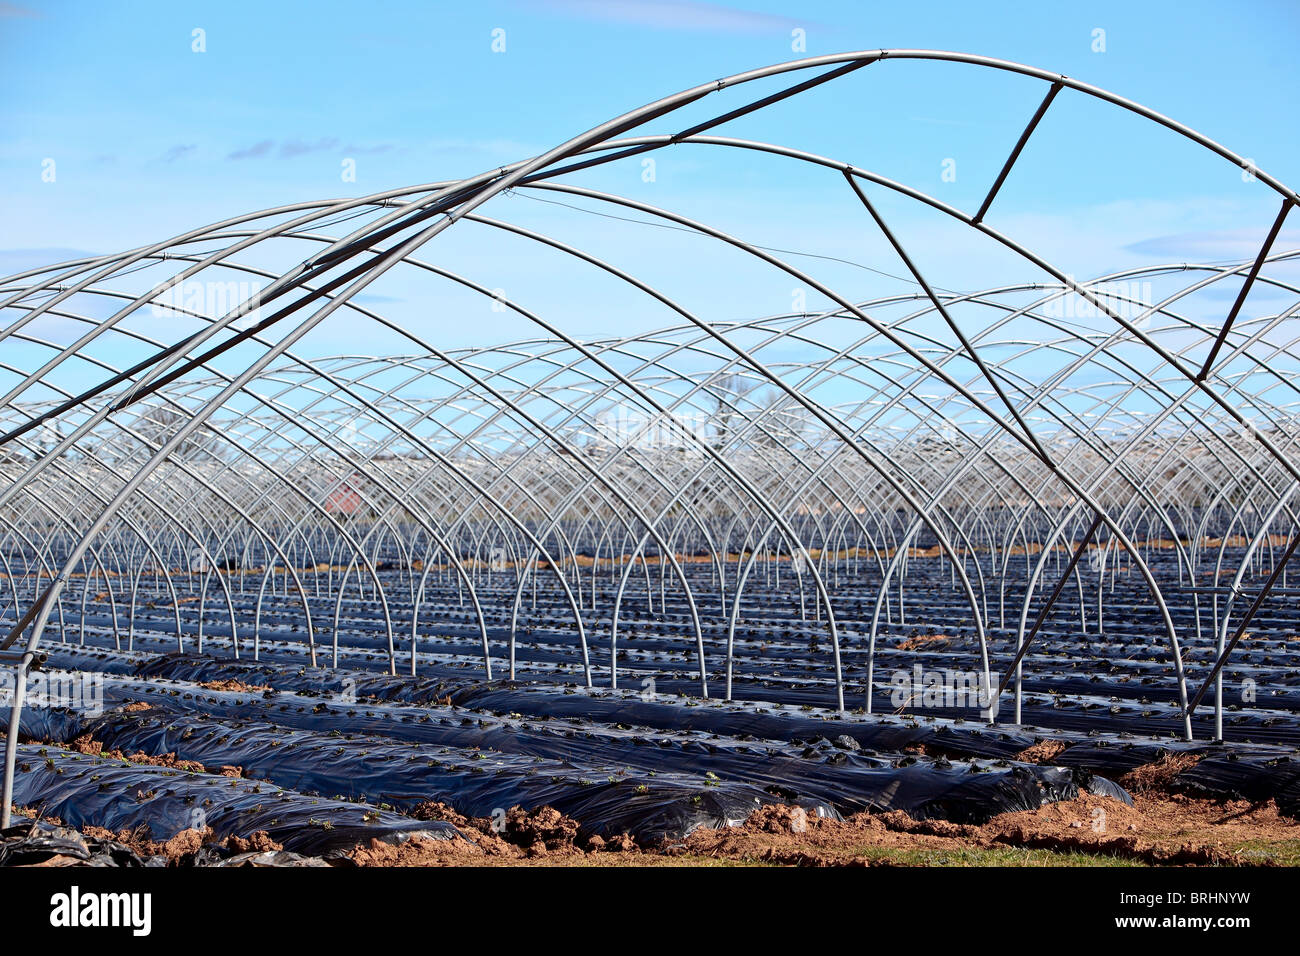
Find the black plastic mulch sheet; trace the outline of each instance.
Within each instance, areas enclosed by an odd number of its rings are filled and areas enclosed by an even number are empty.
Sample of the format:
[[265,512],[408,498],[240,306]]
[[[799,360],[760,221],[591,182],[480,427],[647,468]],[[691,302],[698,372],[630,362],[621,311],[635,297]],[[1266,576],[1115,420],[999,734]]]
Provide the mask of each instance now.
[[795,742],[850,736],[862,747],[897,753],[918,743],[950,755],[1007,758],[1034,744],[1036,737],[1024,728],[984,726],[971,720],[966,727],[944,719],[929,723],[915,720],[839,719],[808,715],[792,707],[661,697],[647,700],[638,694],[509,681],[488,682],[376,675],[361,671],[296,668],[267,661],[249,662],[170,654],[151,659],[136,670],[139,677],[160,677],[190,681],[236,680],[298,693],[336,696],[342,693],[419,705],[446,702],[466,709],[637,726],[656,729]]
[[[698,786],[714,781],[749,784],[769,795],[768,802],[804,799],[824,803],[842,814],[871,810],[904,809],[916,819],[939,818],[962,822],[981,822],[998,813],[1034,808],[1045,802],[1077,796],[1080,780],[1088,790],[1129,800],[1122,789],[1080,772],[985,761],[961,763],[915,754],[882,755],[857,749],[853,740],[819,738],[800,744],[720,737],[696,731],[657,732],[643,728],[543,719],[532,720],[473,714],[455,708],[317,700],[289,693],[257,694],[203,689],[184,684],[133,682],[111,677],[105,691],[115,704],[138,699],[171,714],[205,714],[226,723],[249,719],[326,734],[362,734],[455,748],[464,756],[474,751],[539,757],[598,779],[630,769],[659,778],[675,772]],[[387,799],[394,782],[381,791],[359,794],[369,800]],[[302,790],[299,782],[273,777],[279,782]],[[438,797],[454,803],[454,794]]]
[[[43,820],[26,820],[0,832],[0,867],[17,866],[81,866],[101,868],[144,867],[165,867],[175,864],[165,855],[142,856],[126,845],[113,839],[96,837]],[[184,859],[183,865],[226,867],[327,867],[331,864],[319,857],[308,856],[285,850],[254,850],[238,853],[209,842]]]
[[47,667],[118,674],[130,674],[157,658],[159,654],[133,650],[103,648],[92,645],[81,645],[60,641],[42,642],[40,650],[47,654]]
[[[203,717],[142,711],[106,715],[87,727],[108,748],[172,754],[210,766],[239,765],[248,777],[264,779],[295,789],[409,809],[427,800],[441,800],[466,816],[490,817],[517,805],[529,811],[548,805],[577,820],[587,834],[613,836],[629,832],[644,845],[682,837],[697,828],[740,824],[758,806],[786,801],[757,787],[700,776],[634,771],[613,765],[580,767],[542,758],[406,743],[383,737],[293,730],[260,721],[219,721]],[[837,816],[829,805],[808,799],[796,801],[817,815]]]
[[[28,703],[20,710],[19,729],[19,739],[41,742],[60,743],[69,742],[82,733],[87,719],[82,713],[64,708],[35,705]],[[3,710],[8,711],[7,704]]]
[[1281,814],[1300,818],[1300,754],[1289,748],[1272,745],[1258,745],[1248,749],[1239,746],[1200,742],[1140,742],[1093,740],[1074,744],[1055,759],[1065,765],[1105,768],[1105,772],[1118,776],[1136,767],[1155,762],[1170,754],[1192,754],[1201,757],[1197,763],[1174,776],[1171,783],[1173,789],[1194,795],[1223,800],[1275,801]]
[[147,865],[147,861],[125,845],[114,840],[91,837],[71,828],[59,826],[47,821],[25,820],[0,832],[0,867],[15,866],[50,865],[52,860],[61,866],[70,864],[103,867],[139,867]]
[[1176,774],[1168,785],[1172,790],[1217,800],[1245,800],[1256,802],[1274,799],[1282,815],[1300,819],[1300,753],[1291,748],[1277,745],[1243,745],[1229,743],[1108,739],[1100,738],[1073,743],[1052,759],[1054,763],[1116,778],[1138,767],[1154,763],[1171,754],[1189,754],[1201,757],[1195,765]]
[[1294,752],[1270,757],[1263,755],[1241,755],[1208,750],[1195,766],[1180,773],[1175,779],[1176,786],[1188,792],[1219,796],[1223,795],[1258,802],[1273,798],[1280,812],[1290,817],[1300,817],[1300,760]]
[[[403,739],[538,755],[572,762],[611,761],[641,768],[711,772],[724,779],[751,783],[778,797],[806,796],[824,800],[844,814],[861,809],[906,809],[915,816],[976,821],[1005,810],[1039,805],[1025,789],[992,787],[992,780],[950,786],[952,775],[942,759],[903,758],[916,765],[898,768],[900,751],[922,744],[927,752],[961,760],[973,756],[1009,758],[1040,738],[1033,728],[891,718],[829,719],[794,708],[693,701],[547,685],[413,679],[351,671],[317,671],[274,663],[168,656],[149,660],[139,670],[198,680],[234,678],[321,697],[314,705],[250,696],[151,688],[136,695],[168,708],[263,719],[290,726],[363,732]],[[1186,743],[1140,737],[1043,732],[1069,744],[1051,763],[1086,771],[1075,784],[1127,800],[1123,790],[1092,774],[1113,778],[1175,750],[1209,751],[1203,770],[1185,772],[1178,785],[1210,797],[1262,799],[1275,795],[1283,813],[1300,814],[1300,798],[1294,778],[1286,774],[1298,756],[1290,748],[1266,745]],[[365,701],[342,705],[333,696],[341,691],[423,703],[429,710]],[[1075,795],[1070,786],[1041,778],[1041,802]],[[444,706],[447,701],[473,710],[472,719]],[[858,744],[860,752],[843,754],[845,737]],[[784,750],[772,741],[794,743],[799,751]],[[873,746],[894,757],[879,760]]]
[[375,808],[304,795],[264,782],[182,771],[75,753],[55,747],[20,745],[14,784],[14,803],[60,819],[70,827],[99,826],[115,832],[147,824],[154,840],[165,840],[188,828],[210,826],[219,840],[231,835],[246,836],[261,829],[289,851],[312,855],[347,849],[375,838],[394,843],[415,835],[436,839],[455,838],[459,832],[451,823],[419,821]]
[[[1073,661],[1073,671],[1031,676],[1024,701],[1023,718],[1026,722],[1076,734],[1125,732],[1158,737],[1181,733],[1176,684],[1151,676],[1121,682],[1105,681],[1092,671],[1095,661]],[[417,702],[445,685],[486,684],[470,659],[426,652],[420,656],[420,678],[387,675],[388,660],[376,642],[352,635],[348,641],[375,648],[366,652],[353,645],[341,648],[340,663],[349,673],[335,682],[347,681],[363,695]],[[1261,695],[1259,708],[1234,709],[1225,716],[1225,733],[1233,741],[1300,745],[1300,721],[1295,720],[1295,710],[1300,704],[1300,692],[1269,682],[1267,704]],[[779,665],[785,677],[754,679],[737,676],[734,687],[736,703],[762,709],[781,709],[781,703],[820,709],[833,707],[833,686],[811,674],[801,679],[791,661],[767,661],[768,666]],[[303,649],[280,642],[263,642],[261,661],[225,659],[222,663],[251,675],[300,670],[306,661]],[[684,671],[641,670],[631,664],[621,675],[625,687],[638,687],[641,676],[654,676],[660,697],[697,694],[699,683]],[[972,709],[929,706],[907,712],[916,718],[962,719],[971,724],[980,723]],[[541,676],[534,671],[526,685],[555,689],[574,679],[572,671]],[[1214,732],[1211,708],[1201,707],[1194,717],[1196,737],[1206,739]],[[918,651],[908,657],[940,671],[951,666],[950,658]],[[878,713],[891,711],[890,688],[877,681],[875,708]],[[148,644],[175,658],[164,641],[153,639]],[[849,706],[862,704],[860,693],[851,692]],[[1139,673],[1155,666],[1131,661]],[[1010,695],[1003,695],[1004,715],[1011,709]],[[878,661],[877,674],[888,674],[891,668]],[[159,665],[158,675],[167,675],[166,663]],[[1234,678],[1241,678],[1245,672],[1233,669]]]
[[175,652],[146,658],[134,668],[134,674],[143,678],[158,677],[199,682],[237,680],[249,685],[267,685],[283,690],[335,695],[343,694],[412,703],[424,703],[444,699],[450,691],[476,683],[461,676],[453,681],[434,676],[415,677],[377,673],[343,666],[336,668],[297,666],[272,660],[249,661],[216,658],[207,655],[179,654]]

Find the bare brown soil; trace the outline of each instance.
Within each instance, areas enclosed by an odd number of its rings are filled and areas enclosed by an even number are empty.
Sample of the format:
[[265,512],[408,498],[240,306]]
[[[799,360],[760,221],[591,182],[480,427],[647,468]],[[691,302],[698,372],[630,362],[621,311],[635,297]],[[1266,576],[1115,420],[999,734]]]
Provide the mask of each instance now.
[[69,746],[78,752],[84,754],[185,771],[199,773],[207,772],[205,766],[195,761],[177,759],[176,754],[172,753],[156,756],[138,752],[128,755],[119,750],[105,750],[103,743],[95,739],[88,733],[73,740]]
[[[1117,862],[1160,865],[1300,865],[1300,821],[1280,815],[1274,802],[1213,801],[1174,792],[1176,775],[1198,763],[1199,755],[1173,753],[1127,773],[1119,780],[1133,795],[1133,805],[1091,794],[1026,811],[1003,814],[981,825],[915,820],[902,811],[859,814],[841,821],[811,817],[801,808],[770,804],[755,811],[741,827],[697,830],[685,839],[663,847],[640,847],[626,833],[609,840],[583,834],[577,822],[548,806],[530,812],[516,806],[495,819],[465,817],[439,801],[423,802],[409,814],[419,820],[444,820],[456,826],[466,838],[435,840],[415,838],[394,846],[377,840],[354,848],[346,859],[357,866],[538,866],[786,865],[848,866],[960,864],[1037,865],[1109,865]],[[217,844],[233,854],[282,850],[264,831],[215,843],[211,829],[185,830],[166,841],[155,841],[147,827],[115,832],[85,826],[87,836],[116,840],[143,856],[163,855],[171,865],[187,866],[202,847]],[[72,742],[78,752],[203,773],[203,765],[174,757],[110,751],[88,734]],[[1018,760],[1050,763],[1064,745],[1047,738],[1019,753]],[[239,767],[223,767],[214,772],[241,776]],[[41,865],[71,865],[70,858]]]
[[898,649],[907,651],[925,647],[930,650],[936,650],[941,649],[951,642],[952,638],[946,635],[917,635],[904,640],[898,645]]
[[598,836],[580,837],[578,823],[548,806],[531,812],[515,806],[497,820],[465,817],[443,803],[431,801],[420,805],[410,814],[418,819],[446,821],[455,825],[468,839],[439,840],[411,839],[399,845],[388,844],[376,839],[364,846],[358,846],[350,855],[352,862],[360,866],[526,865],[541,862],[564,865],[588,865],[600,858],[639,853],[634,840],[625,834],[607,841]]
[[1158,865],[1238,865],[1295,863],[1300,855],[1300,822],[1281,816],[1273,803],[1215,802],[1148,790],[1136,794],[1134,807],[1107,797],[1087,795],[1034,810],[1003,814],[980,826],[914,820],[905,813],[859,814],[842,821],[812,818],[799,808],[769,805],[754,812],[742,827],[697,830],[682,842],[647,850],[624,841],[575,841],[576,828],[550,808],[530,815],[518,811],[519,827],[497,833],[486,820],[466,820],[439,804],[430,818],[449,820],[471,835],[473,842],[412,840],[398,847],[374,841],[352,852],[352,861],[361,866],[533,866],[537,865],[628,866],[738,864],[825,866],[926,865],[936,860],[962,862],[985,856],[988,862],[1006,863],[1000,852],[1032,850],[1068,859],[1071,865],[1104,865],[1108,860]]
[[[86,755],[99,756],[129,762],[163,767],[197,773],[209,773],[214,775],[237,778],[243,778],[243,768],[239,766],[224,765],[219,767],[209,768],[199,762],[177,759],[175,752],[157,756],[139,752],[128,754],[119,749],[105,750],[103,744],[88,733],[73,740],[68,746],[76,751]],[[128,711],[138,706],[133,704],[126,707]]]
[[1060,740],[1044,739],[1039,741],[1015,755],[1014,760],[1037,764],[1048,764],[1068,747],[1067,743]]
[[[930,856],[1009,847],[1118,857],[1148,863],[1173,864],[1211,864],[1252,862],[1226,848],[1235,841],[1259,840],[1267,826],[1281,831],[1285,840],[1300,837],[1300,825],[1278,819],[1275,807],[1252,811],[1246,806],[1228,809],[1180,805],[1176,810],[1155,801],[1134,808],[1109,798],[1089,795],[1036,810],[1002,815],[981,826],[955,824],[944,821],[916,821],[898,811],[878,815],[860,814],[843,821],[809,820],[805,830],[774,828],[772,812],[788,808],[764,808],[738,829],[698,831],[667,853],[786,865],[831,866],[861,866],[907,863]],[[1232,827],[1224,821],[1243,815]]]
[[183,830],[166,841],[154,841],[147,827],[121,830],[115,833],[101,827],[87,826],[81,829],[87,836],[115,841],[125,845],[138,854],[145,857],[163,855],[171,866],[187,865],[204,845],[213,845],[224,849],[233,854],[254,851],[260,852],[283,850],[282,845],[271,839],[267,831],[256,831],[247,837],[231,836],[218,841],[210,827]]
[[227,679],[225,680],[215,680],[199,683],[198,686],[211,690],[256,693],[266,692],[272,689],[269,685],[250,685],[235,679]]
[[[697,830],[684,840],[656,848],[640,848],[626,835],[608,841],[581,835],[577,823],[549,807],[530,812],[513,807],[503,819],[467,818],[435,801],[419,806],[413,816],[453,823],[467,838],[446,840],[412,839],[396,846],[376,840],[352,850],[347,860],[362,867],[477,866],[607,866],[768,865],[838,867],[991,863],[997,865],[1106,865],[1118,863],[1166,865],[1300,865],[1300,822],[1280,815],[1274,803],[1218,802],[1150,790],[1136,793],[1133,807],[1111,798],[1089,795],[1032,810],[1000,815],[982,826],[913,819],[904,812],[862,813],[841,821],[816,818],[797,807],[774,805],[757,809],[741,827]],[[165,841],[154,841],[147,827],[115,832],[89,826],[82,829],[87,836],[118,841],[143,856],[163,855],[172,866],[186,866],[204,846],[220,846],[230,853],[263,852],[283,849],[264,832],[216,841],[210,829],[183,831]],[[50,866],[76,864],[60,858],[40,864]]]
[[1195,766],[1200,760],[1202,755],[1188,753],[1184,754],[1170,753],[1158,761],[1138,767],[1122,776],[1119,781],[1122,786],[1133,792],[1167,791],[1178,774]]

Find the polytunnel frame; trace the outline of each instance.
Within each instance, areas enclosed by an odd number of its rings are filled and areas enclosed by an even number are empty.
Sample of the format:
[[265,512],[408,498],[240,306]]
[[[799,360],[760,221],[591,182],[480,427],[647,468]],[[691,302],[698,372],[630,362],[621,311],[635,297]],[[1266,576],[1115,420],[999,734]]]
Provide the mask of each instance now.
[[[1221,269],[1216,271],[1216,275],[1230,274],[1231,270]],[[1000,303],[987,303],[990,304],[995,304],[999,307],[1006,309],[1010,308]],[[655,361],[662,362],[662,357],[660,357]],[[746,425],[747,428],[752,426]],[[996,463],[996,459],[993,459]]]
[[[5,659],[16,664],[17,680],[8,736],[5,784],[7,797],[12,784],[12,767],[18,716],[27,669],[35,655],[43,629],[72,568],[78,564],[93,540],[125,503],[140,490],[145,479],[181,445],[219,407],[318,324],[390,268],[490,198],[517,185],[537,185],[538,180],[657,148],[663,143],[631,146],[607,142],[612,137],[722,89],[793,71],[829,66],[836,68],[697,125],[668,139],[672,143],[687,142],[698,133],[885,59],[915,59],[958,62],[1021,74],[1049,82],[1048,92],[1029,121],[975,216],[971,218],[927,198],[923,199],[1021,254],[1024,258],[1070,286],[1074,292],[1146,344],[1239,422],[1245,424],[1238,412],[1205,383],[1258,272],[1289,211],[1298,198],[1296,194],[1249,163],[1205,137],[1161,115],[1115,95],[1064,76],[1007,61],[959,53],[917,50],[881,50],[809,58],[738,74],[670,96],[623,115],[536,158],[448,186],[404,222],[399,212],[390,217],[391,224],[379,231],[384,239],[396,234],[408,226],[414,226],[441,213],[445,216],[391,249],[378,252],[373,259],[329,281],[321,292],[311,293],[267,319],[261,327],[268,327],[325,294],[329,300],[231,381],[229,385],[183,423],[171,437],[161,442],[151,458],[127,481],[71,551],[63,567],[42,594],[38,596],[0,646]],[[1065,88],[1081,92],[1133,112],[1177,132],[1247,170],[1283,197],[1280,211],[1255,262],[1199,373],[1186,367],[1084,289],[1021,246],[983,225],[983,219],[1033,132],[1061,90]],[[1017,406],[1003,392],[998,380],[966,340],[959,326],[950,320],[943,306],[855,180],[859,178],[880,183],[882,179],[846,166],[841,170],[852,189],[962,343],[968,356],[979,368],[1019,428],[1013,428],[968,392],[967,397],[993,419],[993,425],[1038,454],[1044,464],[1077,496],[1076,509],[1085,504],[1096,513],[1096,525],[1104,524],[1130,553],[1148,581],[1154,598],[1160,604],[1169,628],[1175,664],[1178,670],[1183,709],[1190,737],[1190,714],[1201,694],[1188,706],[1176,638],[1158,587],[1134,546],[1125,537],[1123,532],[1087,494],[1084,489],[1060,473],[1030,427],[1021,420]],[[231,324],[234,314],[228,315],[173,347],[140,368],[129,371],[126,376],[144,373],[116,404],[103,406],[104,418],[190,370],[205,365],[211,358],[247,337],[246,333],[168,372],[189,349],[196,348]],[[279,279],[272,287],[272,298],[302,284],[318,271],[324,271],[356,254],[354,242],[339,240],[329,252],[308,260]],[[823,416],[800,395],[794,393],[777,377],[731,343],[719,339],[742,359],[817,418]],[[790,274],[805,278],[802,273],[744,243],[694,223],[688,225],[734,245]],[[616,154],[580,161],[542,173],[550,163],[587,152],[618,148]],[[1300,479],[1300,475],[1263,434],[1254,433],[1257,439],[1294,479]],[[933,527],[944,551],[948,552],[955,570],[962,568],[956,553],[937,525]],[[637,207],[629,201],[553,184],[543,184],[541,188],[562,189]],[[7,651],[30,624],[31,634],[23,653]],[[824,287],[814,282],[815,287],[871,324],[869,319]],[[1271,578],[1246,616],[1246,622],[1267,596],[1274,582]],[[1275,569],[1275,578],[1300,542],[1298,535]],[[56,457],[78,439],[69,436],[49,454]],[[61,289],[56,298],[36,310],[37,314],[74,292]],[[831,614],[831,604],[814,566],[811,570]],[[364,249],[374,240],[375,223],[370,224],[371,234],[358,237]],[[978,621],[978,610],[963,571],[962,577]],[[1232,646],[1227,647],[1216,663],[1215,672],[1221,669]],[[848,438],[832,422],[822,421],[846,442]],[[836,643],[836,685],[842,681]],[[50,370],[68,355],[51,360],[42,372]],[[346,288],[337,298],[328,294],[346,283]],[[655,214],[685,222],[655,209]],[[912,502],[919,516],[926,513]],[[13,304],[13,299],[0,304],[0,308]],[[732,477],[745,482],[738,471]],[[4,812],[7,819],[9,809],[7,799]],[[90,428],[73,430],[86,434]],[[266,235],[279,234],[272,228]],[[12,393],[0,405],[13,399]],[[40,423],[34,418],[28,427]],[[10,330],[0,333],[1,341]],[[25,390],[31,379],[19,388]],[[1073,556],[1076,562],[1082,549]],[[88,421],[97,424],[93,415]]]

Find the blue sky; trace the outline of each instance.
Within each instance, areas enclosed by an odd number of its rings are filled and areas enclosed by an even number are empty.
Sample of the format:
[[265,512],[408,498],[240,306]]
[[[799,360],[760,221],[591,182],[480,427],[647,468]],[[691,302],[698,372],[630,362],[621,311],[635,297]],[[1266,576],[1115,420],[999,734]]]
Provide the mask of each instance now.
[[[1009,59],[1064,73],[1126,96],[1202,131],[1292,186],[1300,182],[1300,135],[1293,114],[1299,78],[1300,4],[1283,0],[1236,3],[821,3],[540,0],[504,3],[52,2],[0,4],[0,275],[84,251],[109,252],[174,234],[198,224],[291,201],[363,194],[477,172],[539,152],[628,109],[710,79],[792,58],[792,30],[805,30],[808,55],[884,47],[949,49]],[[1273,195],[1221,160],[1152,125],[1077,95],[1062,94],[1028,148],[989,221],[1083,277],[1143,263],[1252,256],[1277,210]],[[877,170],[973,211],[1044,91],[1042,84],[957,64],[883,62],[727,129],[725,133],[792,145]],[[758,243],[852,260],[895,274],[904,271],[845,196],[842,179],[762,158],[718,156],[697,146],[663,155],[654,184],[642,183],[637,165],[603,170],[581,181],[708,219]],[[789,307],[788,278],[747,280],[720,291],[714,278],[733,264],[693,251],[691,238],[504,196],[488,212],[558,233],[666,284],[708,318],[735,319]],[[493,287],[527,288],[530,304],[592,335],[665,320],[575,289],[532,251],[467,232],[425,252]],[[887,197],[880,204],[935,285],[963,289],[1037,275],[931,214]],[[493,314],[473,324],[445,322],[461,304],[453,296],[434,327],[446,345],[484,344],[524,332]],[[427,318],[429,295],[396,282],[373,293],[403,319]],[[881,276],[825,262],[826,275],[865,296],[899,289]],[[653,128],[667,132],[743,101],[728,92]],[[342,160],[356,160],[357,182],[340,181]],[[1278,247],[1300,246],[1300,222],[1295,222]],[[505,30],[505,52],[491,49],[495,29]],[[946,160],[955,160],[956,181],[940,179]],[[206,52],[193,52],[193,30],[202,29]],[[42,181],[43,162],[53,159],[56,181]],[[1105,30],[1105,52],[1094,50],[1097,29]],[[320,348],[347,348],[345,333]]]

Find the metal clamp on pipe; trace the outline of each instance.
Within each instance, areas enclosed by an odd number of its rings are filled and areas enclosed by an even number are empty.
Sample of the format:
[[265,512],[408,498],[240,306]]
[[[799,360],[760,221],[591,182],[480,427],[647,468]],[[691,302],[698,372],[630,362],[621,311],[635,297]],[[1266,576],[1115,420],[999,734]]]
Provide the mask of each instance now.
[[48,654],[42,651],[32,652],[0,651],[0,663],[10,663],[24,666],[24,661],[27,661],[26,666],[28,670],[40,670],[48,659]]

